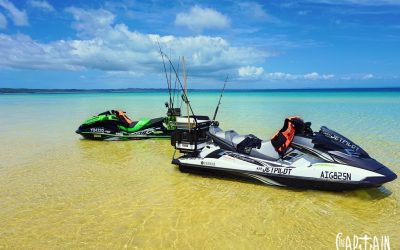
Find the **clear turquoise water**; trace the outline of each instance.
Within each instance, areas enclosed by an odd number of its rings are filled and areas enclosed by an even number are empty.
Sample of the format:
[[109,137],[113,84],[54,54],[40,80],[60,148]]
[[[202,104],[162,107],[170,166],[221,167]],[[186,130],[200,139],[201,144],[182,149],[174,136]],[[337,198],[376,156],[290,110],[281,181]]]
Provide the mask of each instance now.
[[[95,142],[82,140],[74,132],[81,122],[89,116],[111,109],[124,109],[133,120],[143,117],[156,117],[165,115],[164,102],[168,100],[166,92],[145,92],[139,93],[71,94],[20,94],[0,95],[0,248],[125,248],[266,248],[335,248],[336,233],[355,234],[390,235],[392,249],[400,246],[400,185],[398,180],[375,190],[348,192],[339,194],[313,191],[296,191],[243,182],[181,174],[170,162],[173,150],[168,141]],[[225,92],[218,115],[222,129],[236,129],[240,133],[252,133],[262,138],[269,138],[283,125],[284,117],[298,115],[313,123],[314,130],[325,125],[343,134],[362,146],[367,152],[400,175],[400,92]],[[199,114],[212,116],[219,96],[219,92],[194,92],[189,94],[194,111]]]

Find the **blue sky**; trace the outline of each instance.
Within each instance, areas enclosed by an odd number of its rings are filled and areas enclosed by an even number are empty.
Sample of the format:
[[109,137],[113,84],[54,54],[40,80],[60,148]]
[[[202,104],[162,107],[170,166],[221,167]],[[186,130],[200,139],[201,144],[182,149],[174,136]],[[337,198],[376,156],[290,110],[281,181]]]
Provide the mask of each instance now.
[[0,0],[0,87],[23,88],[166,88],[161,59],[158,53],[157,40],[177,65],[180,56],[185,56],[189,86],[196,88],[220,88],[225,77],[229,74],[230,88],[322,88],[345,87],[400,87],[400,0],[316,0],[294,1],[142,1],[66,1],[36,0],[20,1]]

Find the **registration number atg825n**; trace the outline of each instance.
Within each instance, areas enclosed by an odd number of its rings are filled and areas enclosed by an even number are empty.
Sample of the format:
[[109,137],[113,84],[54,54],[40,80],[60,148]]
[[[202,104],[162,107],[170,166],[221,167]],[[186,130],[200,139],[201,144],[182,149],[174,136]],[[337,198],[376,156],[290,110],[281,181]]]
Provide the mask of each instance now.
[[340,180],[351,181],[351,173],[342,172],[326,171],[322,171],[321,174],[320,178],[335,180]]

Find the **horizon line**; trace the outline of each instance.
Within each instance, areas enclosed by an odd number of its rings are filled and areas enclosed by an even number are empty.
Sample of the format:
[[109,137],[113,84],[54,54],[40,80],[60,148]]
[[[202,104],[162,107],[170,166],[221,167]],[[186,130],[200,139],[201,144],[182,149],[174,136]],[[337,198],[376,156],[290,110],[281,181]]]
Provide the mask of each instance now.
[[[142,91],[168,91],[168,88],[101,88],[95,89],[73,88],[0,88],[0,93],[31,93],[42,92],[46,93],[63,92],[119,92]],[[228,92],[233,91],[247,91],[251,92],[256,91],[334,91],[332,90],[341,91],[347,91],[356,90],[360,91],[389,90],[396,90],[400,91],[400,87],[343,87],[337,88],[333,87],[329,87],[325,88],[265,88],[243,89],[236,88],[234,89],[224,89]],[[209,88],[205,89],[199,88],[188,88],[188,90],[193,91],[220,91],[220,88]]]

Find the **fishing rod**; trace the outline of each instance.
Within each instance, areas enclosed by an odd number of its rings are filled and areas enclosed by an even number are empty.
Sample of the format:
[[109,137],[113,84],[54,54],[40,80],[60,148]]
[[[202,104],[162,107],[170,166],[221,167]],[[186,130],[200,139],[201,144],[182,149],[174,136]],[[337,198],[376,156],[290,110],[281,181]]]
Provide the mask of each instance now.
[[[171,73],[171,64],[169,67],[169,84],[171,89],[172,87],[172,80],[171,76],[172,78]],[[175,106],[173,105],[174,103],[174,97],[173,95],[172,100],[171,107]],[[170,49],[170,58],[171,56],[171,47]],[[172,89],[171,92],[172,94]]]
[[217,113],[219,109],[219,105],[220,107],[222,97],[225,89],[228,78],[228,75],[227,75],[224,83],[223,88],[221,92],[217,106],[215,110],[214,115],[212,121],[215,121],[217,114]]
[[[177,87],[177,78],[175,78],[174,86],[173,99],[173,104],[175,104],[175,100]],[[180,64],[178,63],[177,68],[178,73],[179,71]],[[180,62],[180,56],[178,61]],[[179,102],[178,99],[177,102]]]
[[166,79],[168,88],[169,96],[169,105],[166,104],[166,105],[168,108],[172,108],[173,107],[171,97],[171,82],[170,80],[172,79],[168,78],[168,76],[167,71],[163,55],[165,53],[162,53],[161,47],[159,43],[160,42],[157,42],[159,47],[160,53],[162,57],[163,65]]
[[175,68],[172,62],[168,56],[162,51],[159,42],[158,44],[160,48],[160,53],[162,56],[162,58],[166,58],[170,64],[178,82],[182,91],[182,99],[188,106],[193,116],[195,124],[197,125],[197,119],[195,115],[194,116],[194,112],[190,103],[187,95],[185,91],[182,83],[179,77],[178,73]]

